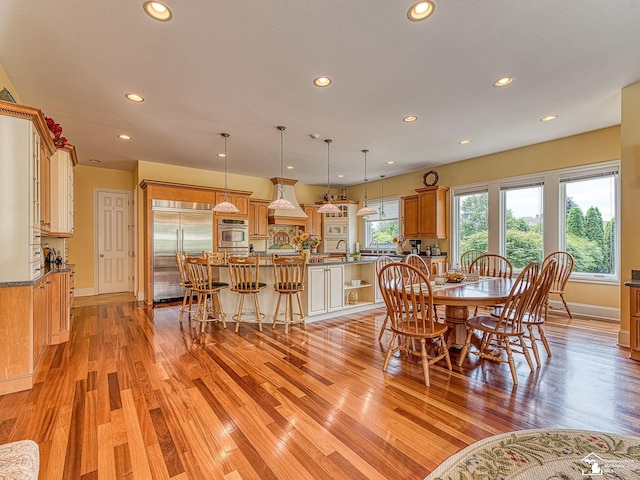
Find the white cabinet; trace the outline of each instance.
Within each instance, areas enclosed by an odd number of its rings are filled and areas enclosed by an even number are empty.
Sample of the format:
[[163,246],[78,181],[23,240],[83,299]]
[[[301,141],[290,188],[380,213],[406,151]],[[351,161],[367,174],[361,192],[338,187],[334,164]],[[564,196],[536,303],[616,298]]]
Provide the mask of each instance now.
[[50,190],[51,200],[51,217],[50,236],[71,236],[73,232],[73,167],[77,162],[75,153],[75,149],[72,145],[68,145],[63,149],[58,149],[55,154],[51,157],[50,174],[51,186]]
[[340,213],[324,214],[322,219],[323,223],[323,252],[328,253],[345,253],[346,249],[344,243],[340,243],[343,239],[347,244],[349,253],[355,252],[355,244],[357,237],[357,218],[358,202],[352,203],[336,203],[335,205],[340,209]]
[[3,208],[0,209],[0,223],[3,229],[3,246],[0,250],[0,282],[32,280],[40,276],[41,253],[40,246],[40,187],[40,170],[41,150],[47,155],[51,154],[54,148],[41,112],[32,108],[4,102],[0,102],[0,189]]
[[338,310],[344,306],[343,297],[344,270],[342,265],[326,265],[308,266],[307,275],[307,290],[305,310],[307,316],[311,316]]

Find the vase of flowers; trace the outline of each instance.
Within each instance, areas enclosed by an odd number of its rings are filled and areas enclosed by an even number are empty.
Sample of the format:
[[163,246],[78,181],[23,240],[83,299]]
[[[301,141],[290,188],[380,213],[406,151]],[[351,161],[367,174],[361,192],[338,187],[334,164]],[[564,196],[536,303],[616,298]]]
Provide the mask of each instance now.
[[295,247],[298,249],[305,260],[305,262],[308,262],[310,255],[312,249],[317,248],[320,242],[320,238],[312,233],[302,232],[292,238],[292,241]]

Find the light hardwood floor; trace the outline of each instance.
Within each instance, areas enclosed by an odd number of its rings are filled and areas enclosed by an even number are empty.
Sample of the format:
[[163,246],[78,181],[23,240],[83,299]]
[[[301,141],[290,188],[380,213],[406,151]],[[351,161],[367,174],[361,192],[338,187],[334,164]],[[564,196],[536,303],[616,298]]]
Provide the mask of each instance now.
[[[71,341],[46,349],[43,367],[32,390],[0,397],[0,443],[31,437],[41,446],[41,479],[292,479],[421,479],[450,455],[481,438],[506,431],[543,427],[578,428],[640,435],[638,392],[640,388],[640,366],[627,358],[628,352],[615,345],[617,324],[555,317],[546,326],[554,356],[542,355],[542,366],[531,374],[523,358],[516,358],[520,386],[513,388],[508,366],[471,358],[451,373],[442,365],[431,367],[431,387],[425,387],[420,364],[413,358],[393,357],[386,374],[381,369],[389,335],[379,344],[376,337],[385,312],[381,309],[309,324],[305,332],[296,327],[285,337],[282,326],[259,333],[252,325],[242,325],[238,335],[218,325],[207,326],[207,333],[196,341],[179,325],[177,305],[153,309],[136,301],[102,305],[77,307]],[[452,363],[457,360],[457,351],[452,350]]]

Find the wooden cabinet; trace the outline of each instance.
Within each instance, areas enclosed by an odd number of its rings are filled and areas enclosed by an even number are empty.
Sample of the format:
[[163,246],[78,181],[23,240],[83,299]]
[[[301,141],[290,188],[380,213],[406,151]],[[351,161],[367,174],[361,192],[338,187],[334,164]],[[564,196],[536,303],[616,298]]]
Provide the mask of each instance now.
[[[240,211],[236,213],[214,212],[217,215],[223,217],[248,217],[249,213],[249,204],[250,202],[248,194],[244,194],[229,192],[227,195],[227,201],[233,203]],[[224,191],[217,191],[215,194],[215,204],[223,202],[225,198],[225,194]]]
[[308,316],[311,316],[334,311],[342,309],[344,303],[343,299],[344,285],[344,271],[342,265],[320,265],[316,266],[309,266],[307,272],[307,289],[305,311]]
[[271,202],[267,200],[250,199],[249,206],[249,232],[250,238],[267,238],[268,234],[268,206]]
[[70,237],[73,233],[73,168],[77,163],[77,158],[74,146],[68,144],[64,149],[58,149],[50,159],[50,216],[51,222],[49,235],[59,237]]
[[58,272],[51,275],[51,297],[50,312],[48,320],[48,344],[58,344],[68,341],[72,324],[71,321],[72,295],[71,286],[72,272]]
[[322,214],[317,212],[321,205],[309,204],[302,204],[301,206],[308,218],[305,222],[305,232],[312,233],[317,235],[322,236]]
[[33,350],[32,367],[35,369],[37,363],[48,342],[48,329],[52,316],[53,294],[52,280],[51,276],[45,276],[34,286],[33,299],[33,315],[32,319],[33,325],[33,333],[32,337],[33,343]]
[[446,238],[446,198],[449,187],[437,186],[416,189],[417,195],[410,196],[402,198],[403,218],[403,235],[407,238],[411,239],[422,238],[435,238],[439,239]]
[[15,104],[0,101],[0,163],[2,170],[0,177],[0,188],[3,208],[0,208],[0,224],[3,230],[3,246],[0,250],[0,282],[30,281],[36,279],[40,274],[41,255],[40,244],[42,222],[48,222],[40,216],[45,209],[42,204],[43,173],[48,176],[47,167],[42,166],[55,149],[43,116],[39,110]]
[[636,360],[640,360],[640,288],[632,287],[630,290],[630,358]]
[[40,164],[40,227],[43,233],[47,233],[50,231],[51,223],[51,195],[50,191],[51,175],[50,159],[41,143]]

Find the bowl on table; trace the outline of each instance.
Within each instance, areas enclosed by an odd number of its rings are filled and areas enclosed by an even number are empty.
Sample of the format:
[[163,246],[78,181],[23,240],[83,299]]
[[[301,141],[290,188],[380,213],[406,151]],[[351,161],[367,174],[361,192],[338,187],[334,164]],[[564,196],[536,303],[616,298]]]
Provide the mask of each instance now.
[[434,280],[435,284],[438,285],[443,285],[448,282],[446,277],[436,277]]

